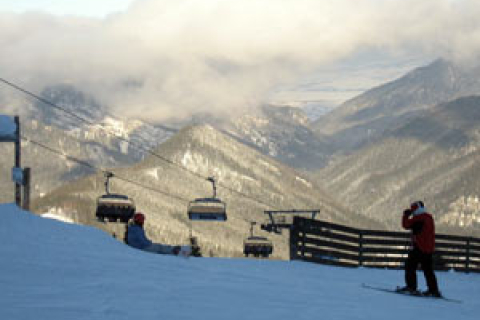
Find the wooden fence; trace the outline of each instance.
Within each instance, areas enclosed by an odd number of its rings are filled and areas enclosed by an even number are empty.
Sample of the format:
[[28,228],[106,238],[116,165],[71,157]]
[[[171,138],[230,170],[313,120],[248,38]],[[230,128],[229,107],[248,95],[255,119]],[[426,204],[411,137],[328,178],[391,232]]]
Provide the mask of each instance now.
[[[398,269],[403,267],[409,250],[411,246],[410,233],[358,229],[322,221],[299,217],[295,217],[293,223],[290,236],[291,260],[301,260],[325,264],[353,267],[361,266]],[[434,265],[437,270],[453,270],[468,272],[480,272],[480,238],[436,234],[436,249],[434,255]]]

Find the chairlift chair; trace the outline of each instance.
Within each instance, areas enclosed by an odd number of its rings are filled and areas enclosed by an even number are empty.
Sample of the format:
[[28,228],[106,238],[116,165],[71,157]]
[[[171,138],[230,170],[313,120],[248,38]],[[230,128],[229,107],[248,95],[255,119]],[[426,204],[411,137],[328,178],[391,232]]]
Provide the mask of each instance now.
[[218,221],[227,221],[226,208],[226,204],[222,201],[216,197],[216,187],[214,177],[210,177],[206,180],[212,182],[213,190],[213,196],[209,198],[199,198],[189,202],[188,209],[188,216],[190,220]]
[[263,257],[267,257],[273,253],[273,246],[272,242],[268,239],[264,237],[254,236],[247,238],[244,242],[244,253],[247,258],[251,254],[257,257],[261,256]]
[[136,210],[134,200],[125,195],[119,194],[113,194],[109,192],[109,179],[113,177],[113,173],[108,172],[104,174],[106,178],[105,187],[107,193],[97,198],[96,216],[98,220],[103,222],[107,221],[111,222],[115,222],[119,221],[123,223],[127,223],[133,216]]
[[266,258],[273,253],[273,243],[267,237],[254,236],[253,231],[253,227],[257,222],[251,222],[250,232],[250,236],[244,240],[244,254],[247,258],[251,254],[256,257],[260,257],[261,256]]
[[118,194],[106,194],[101,196],[97,199],[97,203],[96,216],[100,221],[105,221],[114,222],[119,221],[123,223],[127,223],[133,216],[135,212],[135,205],[133,200],[124,195]]

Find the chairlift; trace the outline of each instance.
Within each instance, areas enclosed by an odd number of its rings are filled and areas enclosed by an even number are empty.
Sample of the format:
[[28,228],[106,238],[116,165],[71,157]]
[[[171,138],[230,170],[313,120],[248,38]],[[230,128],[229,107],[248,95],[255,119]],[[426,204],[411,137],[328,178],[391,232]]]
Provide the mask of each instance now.
[[199,198],[189,202],[188,209],[188,215],[190,220],[218,221],[227,221],[226,208],[226,204],[216,197],[216,186],[214,177],[209,177],[207,180],[211,182],[213,187],[213,196],[210,198]]
[[133,216],[136,210],[134,200],[125,195],[119,194],[113,194],[109,192],[109,179],[115,176],[110,172],[106,172],[105,175],[106,180],[105,185],[106,194],[103,195],[97,198],[96,216],[99,221],[106,222],[104,221],[115,222],[119,221],[122,223],[127,223]]
[[273,253],[273,243],[269,239],[265,237],[255,236],[253,234],[253,227],[257,222],[251,222],[250,232],[250,236],[244,240],[244,253],[247,258],[251,254],[256,257],[264,257],[266,258]]

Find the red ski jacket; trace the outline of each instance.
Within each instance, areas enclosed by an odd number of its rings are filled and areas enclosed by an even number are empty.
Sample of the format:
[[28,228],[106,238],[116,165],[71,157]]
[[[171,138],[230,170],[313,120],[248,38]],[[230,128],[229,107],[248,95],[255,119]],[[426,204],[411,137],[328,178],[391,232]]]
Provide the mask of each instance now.
[[428,254],[433,253],[435,248],[435,229],[433,217],[429,213],[426,212],[410,217],[408,215],[404,215],[402,219],[402,224],[403,228],[412,230],[412,240],[414,247],[418,248],[422,252]]

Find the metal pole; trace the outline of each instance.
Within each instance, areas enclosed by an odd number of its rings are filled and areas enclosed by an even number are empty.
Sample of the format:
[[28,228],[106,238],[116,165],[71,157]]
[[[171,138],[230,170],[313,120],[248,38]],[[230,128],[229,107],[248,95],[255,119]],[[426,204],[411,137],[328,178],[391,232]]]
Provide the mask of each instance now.
[[298,247],[297,249],[298,237],[298,222],[294,218],[294,222],[290,230],[288,237],[289,237],[290,252],[290,260],[295,260],[297,257],[297,253]]
[[[17,168],[21,168],[21,160],[20,129],[20,123],[19,116],[15,116],[14,121],[16,125],[15,138],[15,167]],[[21,189],[22,185],[17,181],[16,183],[15,181],[15,201],[16,203],[20,208],[21,204]]]
[[23,191],[24,189],[23,198],[23,209],[27,211],[31,210],[30,209],[30,200],[31,180],[31,169],[29,168],[25,168],[24,171],[24,182]]

